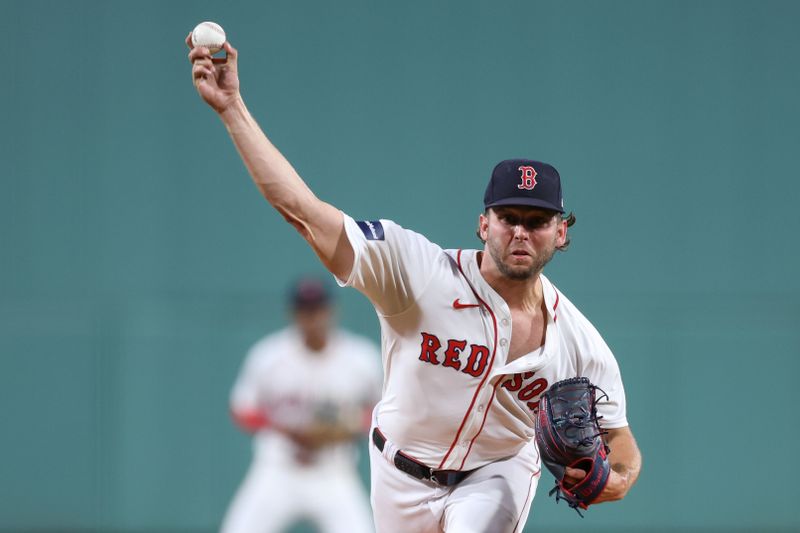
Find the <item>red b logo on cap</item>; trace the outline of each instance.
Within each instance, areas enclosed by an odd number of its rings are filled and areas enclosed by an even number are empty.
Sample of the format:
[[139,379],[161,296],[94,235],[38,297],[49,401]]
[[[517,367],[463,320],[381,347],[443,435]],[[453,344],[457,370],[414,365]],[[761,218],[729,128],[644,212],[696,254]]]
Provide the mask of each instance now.
[[535,187],[536,183],[535,177],[537,174],[535,170],[532,166],[521,166],[517,169],[522,172],[521,177],[521,183],[517,187],[524,190],[531,190]]

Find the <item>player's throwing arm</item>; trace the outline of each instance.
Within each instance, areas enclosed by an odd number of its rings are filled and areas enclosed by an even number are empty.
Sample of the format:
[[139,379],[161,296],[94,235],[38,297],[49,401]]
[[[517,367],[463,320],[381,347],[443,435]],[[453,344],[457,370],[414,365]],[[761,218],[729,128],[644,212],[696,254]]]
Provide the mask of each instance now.
[[347,279],[353,264],[353,250],[345,236],[343,216],[338,209],[318,199],[274,145],[268,139],[248,110],[240,94],[240,82],[238,74],[238,51],[226,40],[221,48],[226,54],[224,58],[213,57],[210,49],[205,46],[193,46],[191,32],[186,39],[186,44],[190,48],[189,59],[192,64],[192,76],[195,87],[203,100],[217,112],[227,129],[254,182],[266,199],[310,244],[328,270],[341,279]]

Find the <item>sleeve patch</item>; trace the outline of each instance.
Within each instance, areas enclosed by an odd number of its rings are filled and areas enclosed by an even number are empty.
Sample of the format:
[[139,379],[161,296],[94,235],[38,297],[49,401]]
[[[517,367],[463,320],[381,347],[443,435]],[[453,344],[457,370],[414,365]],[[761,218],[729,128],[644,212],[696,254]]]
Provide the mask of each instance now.
[[356,221],[356,223],[364,234],[367,240],[384,240],[384,230],[380,221],[377,220],[373,221]]

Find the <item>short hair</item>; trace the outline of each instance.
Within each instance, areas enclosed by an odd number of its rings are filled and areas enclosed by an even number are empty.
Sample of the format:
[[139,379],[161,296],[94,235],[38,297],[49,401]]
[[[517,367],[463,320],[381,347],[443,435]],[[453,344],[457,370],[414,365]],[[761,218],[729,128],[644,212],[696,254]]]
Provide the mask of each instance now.
[[[576,221],[576,217],[573,212],[568,213],[570,214],[565,215],[561,214],[562,221],[566,221],[568,227],[572,227]],[[571,242],[569,235],[568,235],[563,245],[557,247],[557,250],[562,252],[567,250]],[[476,235],[481,242],[485,244],[485,240],[481,238],[480,233],[480,227],[476,231]],[[484,213],[488,218],[488,213],[491,208],[487,208]]]

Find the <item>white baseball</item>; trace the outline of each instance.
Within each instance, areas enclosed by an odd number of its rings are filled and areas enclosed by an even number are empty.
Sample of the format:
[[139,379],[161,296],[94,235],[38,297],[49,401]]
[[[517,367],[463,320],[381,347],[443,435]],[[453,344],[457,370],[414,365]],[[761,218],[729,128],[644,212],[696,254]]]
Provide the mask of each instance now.
[[206,21],[197,25],[192,32],[191,37],[192,43],[194,47],[202,46],[209,48],[211,55],[221,50],[226,38],[225,32],[221,26],[213,22]]

